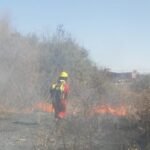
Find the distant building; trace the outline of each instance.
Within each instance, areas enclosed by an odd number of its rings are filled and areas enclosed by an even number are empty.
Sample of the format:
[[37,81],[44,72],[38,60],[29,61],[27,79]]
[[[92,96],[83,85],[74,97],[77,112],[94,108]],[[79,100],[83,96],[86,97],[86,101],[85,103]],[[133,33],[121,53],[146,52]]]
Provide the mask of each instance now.
[[132,75],[132,79],[136,79],[138,75],[138,74],[137,70],[133,70]]
[[122,80],[125,81],[133,79],[132,78],[132,73],[130,72],[121,73],[111,72],[110,75],[111,73],[111,78],[116,81]]

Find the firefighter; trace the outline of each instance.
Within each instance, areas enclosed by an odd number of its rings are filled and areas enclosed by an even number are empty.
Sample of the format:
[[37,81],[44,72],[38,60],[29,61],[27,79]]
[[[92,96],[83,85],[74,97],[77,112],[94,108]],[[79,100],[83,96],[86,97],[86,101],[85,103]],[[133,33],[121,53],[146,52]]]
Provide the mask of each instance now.
[[68,73],[64,71],[60,73],[58,80],[54,85],[53,83],[50,89],[50,94],[51,94],[53,109],[54,107],[55,118],[59,119],[63,119],[66,115],[67,97],[68,99],[69,86],[67,82],[68,78]]

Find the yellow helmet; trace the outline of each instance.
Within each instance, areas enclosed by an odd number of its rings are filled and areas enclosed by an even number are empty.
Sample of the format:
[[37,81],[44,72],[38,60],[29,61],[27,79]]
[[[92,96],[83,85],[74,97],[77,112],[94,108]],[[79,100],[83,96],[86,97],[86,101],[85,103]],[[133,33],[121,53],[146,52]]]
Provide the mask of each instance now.
[[64,71],[62,72],[61,72],[59,77],[68,78],[68,73]]

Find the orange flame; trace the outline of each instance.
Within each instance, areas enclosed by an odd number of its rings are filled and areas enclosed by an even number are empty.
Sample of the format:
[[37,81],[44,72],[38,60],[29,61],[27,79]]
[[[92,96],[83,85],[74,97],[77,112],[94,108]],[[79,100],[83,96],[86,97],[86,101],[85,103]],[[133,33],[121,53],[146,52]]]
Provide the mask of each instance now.
[[37,103],[34,107],[34,110],[40,110],[44,112],[49,112],[47,113],[53,112],[53,108],[52,104],[50,104],[46,102],[41,102]]
[[126,116],[127,114],[127,108],[124,106],[112,106],[106,105],[103,105],[96,107],[92,110],[94,110],[94,113],[99,114],[111,114],[117,116]]
[[[18,113],[22,112],[23,113],[31,113],[35,111],[41,111],[49,113],[54,112],[54,108],[53,108],[52,104],[42,101],[39,102],[35,104],[31,107],[25,108],[20,110],[20,111],[14,108],[6,107],[5,107],[1,105],[0,106],[0,110],[6,112],[15,113],[19,112]],[[93,108],[91,108],[90,112],[93,114],[111,114],[117,116],[126,116],[128,114],[127,107],[125,105],[117,106],[104,105],[101,105],[97,106]],[[77,115],[79,113],[80,115],[80,111],[79,108],[76,113],[76,110],[73,111],[68,114],[73,114]]]
[[[100,105],[96,107],[95,107],[91,110],[89,111],[95,114],[111,114],[117,116],[126,116],[127,114],[127,107],[123,105],[119,106],[102,105],[101,105]],[[37,110],[40,111],[47,112],[49,113],[54,112],[54,108],[53,108],[52,104],[42,101],[37,103],[33,106],[33,107],[29,109],[29,108],[25,110],[27,111],[24,111],[29,113]],[[72,109],[72,113],[74,114],[74,112]],[[80,113],[80,110],[77,112]]]

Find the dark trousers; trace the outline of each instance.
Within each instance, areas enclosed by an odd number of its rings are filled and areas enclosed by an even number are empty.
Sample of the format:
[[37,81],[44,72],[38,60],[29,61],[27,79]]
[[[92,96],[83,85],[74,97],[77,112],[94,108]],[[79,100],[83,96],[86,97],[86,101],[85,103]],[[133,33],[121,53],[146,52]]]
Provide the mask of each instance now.
[[65,116],[66,112],[66,100],[60,100],[58,101],[54,101],[53,104],[54,109],[55,113],[55,118],[63,118]]

